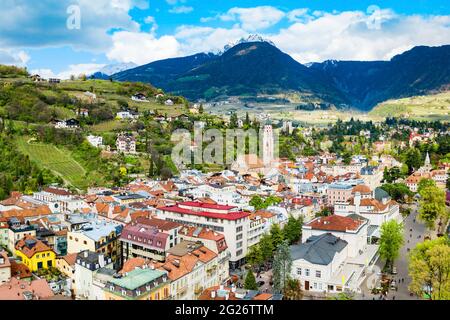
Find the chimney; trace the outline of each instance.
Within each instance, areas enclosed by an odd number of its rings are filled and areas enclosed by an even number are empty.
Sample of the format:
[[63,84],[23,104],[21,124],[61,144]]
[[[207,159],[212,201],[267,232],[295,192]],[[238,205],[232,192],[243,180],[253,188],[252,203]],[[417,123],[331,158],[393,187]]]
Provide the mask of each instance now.
[[84,257],[87,258],[88,258],[88,251],[85,251],[84,253]]
[[216,296],[216,292],[217,291],[213,290],[211,292],[211,297],[213,300]]
[[228,291],[225,295],[225,300],[229,300],[229,293]]
[[355,213],[358,214],[360,213],[361,195],[360,192],[356,192],[354,197]]
[[100,254],[98,258],[99,264],[102,269],[105,265],[105,258],[103,254]]

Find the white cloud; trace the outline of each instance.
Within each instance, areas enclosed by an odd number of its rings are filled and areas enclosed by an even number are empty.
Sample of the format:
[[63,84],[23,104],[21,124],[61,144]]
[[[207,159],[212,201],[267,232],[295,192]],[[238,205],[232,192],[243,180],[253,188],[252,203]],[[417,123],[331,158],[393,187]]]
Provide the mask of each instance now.
[[[142,9],[148,7],[148,2],[143,0],[80,0],[76,1],[70,0],[42,0],[38,1],[18,0],[2,0],[2,7],[0,11],[0,47],[16,48],[25,47],[71,46],[77,49],[86,49],[93,51],[101,52],[111,45],[111,37],[106,33],[112,28],[118,28],[130,30],[139,30],[139,24],[133,21],[128,13],[130,9],[137,7]],[[80,29],[67,29],[67,21],[70,16],[66,10],[72,5],[77,5],[80,10]]]
[[150,33],[154,33],[157,29],[158,27],[158,23],[157,25],[155,18],[153,16],[149,16],[144,19],[144,21],[145,23],[151,25]]
[[179,55],[179,44],[175,37],[171,36],[163,36],[159,38],[150,33],[138,32],[120,31],[114,33],[112,37],[113,41],[113,47],[107,54],[108,59],[120,62],[132,62],[141,65],[157,60],[173,57]]
[[26,64],[30,59],[29,55],[25,52],[21,50],[17,51],[9,49],[0,49],[0,64],[8,65],[25,66]]
[[308,8],[298,8],[300,9],[295,9],[287,13],[286,16],[290,22],[304,22],[308,21],[312,19],[312,15],[308,14],[309,10]]
[[276,24],[285,16],[284,12],[274,7],[268,6],[258,6],[260,7],[247,8],[243,8],[235,7],[230,9],[227,13],[219,16],[222,21],[239,21],[242,29],[249,31],[253,31],[265,29],[272,26]]
[[83,74],[90,75],[96,72],[105,66],[105,64],[96,64],[88,63],[86,64],[77,64],[69,65],[68,69],[58,73],[54,73],[51,69],[35,69],[30,71],[31,74],[38,74],[42,77],[47,78],[51,78],[70,79],[71,75],[77,77]]
[[187,6],[177,6],[179,7],[174,7],[168,11],[171,13],[178,14],[191,13],[194,9],[193,7]]
[[175,5],[179,3],[184,3],[187,1],[185,0],[166,0],[166,2],[170,5]]
[[318,12],[313,19],[307,21],[294,23],[285,29],[281,29],[278,33],[269,37],[279,48],[292,56],[297,60],[301,62],[322,61],[328,59],[351,60],[386,60],[397,54],[409,49],[417,45],[437,45],[448,44],[450,37],[450,16],[443,16],[399,15],[390,10],[375,10],[367,13],[360,11],[349,11],[338,13]]
[[239,28],[234,28],[230,29],[222,28],[200,27],[194,26],[181,26],[176,30],[175,37],[179,40],[183,54],[191,54],[201,52],[206,52],[222,50],[225,45],[247,35],[247,32]]

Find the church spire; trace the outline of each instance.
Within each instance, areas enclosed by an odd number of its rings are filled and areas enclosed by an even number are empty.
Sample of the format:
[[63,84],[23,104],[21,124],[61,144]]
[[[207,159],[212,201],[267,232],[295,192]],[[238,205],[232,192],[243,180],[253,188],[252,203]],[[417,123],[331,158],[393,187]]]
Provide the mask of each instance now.
[[427,167],[430,166],[431,163],[430,160],[429,154],[428,151],[426,156],[424,165]]

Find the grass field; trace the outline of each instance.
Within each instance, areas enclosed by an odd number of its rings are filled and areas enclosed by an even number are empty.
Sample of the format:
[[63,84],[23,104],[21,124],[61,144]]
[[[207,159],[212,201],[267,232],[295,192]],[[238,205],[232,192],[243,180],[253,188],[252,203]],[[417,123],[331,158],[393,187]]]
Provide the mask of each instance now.
[[418,120],[439,120],[450,121],[450,92],[442,92],[444,93],[422,96],[416,96],[408,98],[393,100],[389,100],[378,105],[369,113],[369,116],[374,117],[383,117],[392,116],[408,118]]
[[48,169],[60,176],[68,183],[79,189],[84,189],[88,187],[89,183],[88,179],[85,178],[86,170],[70,156],[69,152],[65,152],[52,145],[26,141],[29,139],[22,137],[16,141],[20,151],[29,156],[31,160],[35,162],[40,166]]

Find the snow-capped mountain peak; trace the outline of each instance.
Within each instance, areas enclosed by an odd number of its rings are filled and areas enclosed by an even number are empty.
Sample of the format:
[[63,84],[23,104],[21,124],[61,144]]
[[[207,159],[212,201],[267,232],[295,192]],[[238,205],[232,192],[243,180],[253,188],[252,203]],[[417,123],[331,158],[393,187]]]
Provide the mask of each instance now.
[[123,71],[137,67],[138,66],[134,63],[130,62],[131,63],[120,63],[108,65],[99,70],[98,71],[98,72],[109,76],[119,72]]
[[218,55],[221,55],[227,51],[235,46],[243,43],[254,42],[266,42],[274,46],[276,45],[270,40],[265,38],[260,35],[256,34],[251,34],[246,37],[242,37],[242,38],[233,42],[231,42],[224,46],[225,47],[221,50],[216,52],[213,52]]

